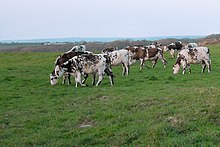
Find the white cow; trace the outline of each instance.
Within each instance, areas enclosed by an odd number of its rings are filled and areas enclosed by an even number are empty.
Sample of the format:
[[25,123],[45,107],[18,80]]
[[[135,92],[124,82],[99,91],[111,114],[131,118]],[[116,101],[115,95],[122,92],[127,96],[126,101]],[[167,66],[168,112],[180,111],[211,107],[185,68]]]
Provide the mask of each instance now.
[[128,75],[129,73],[129,52],[125,49],[121,49],[119,50],[115,50],[111,52],[107,52],[107,54],[110,58],[110,59],[111,66],[116,66],[122,64],[122,66],[123,70],[122,75]]
[[183,69],[182,75],[183,74],[185,74],[186,67],[187,69],[188,67],[189,73],[191,73],[190,64],[202,64],[202,72],[206,71],[205,70],[206,65],[208,69],[208,73],[211,72],[211,65],[210,54],[210,50],[206,47],[195,47],[195,48],[188,50],[190,49],[184,49],[179,52],[175,65],[173,67],[173,74],[177,74],[179,72],[181,65]]

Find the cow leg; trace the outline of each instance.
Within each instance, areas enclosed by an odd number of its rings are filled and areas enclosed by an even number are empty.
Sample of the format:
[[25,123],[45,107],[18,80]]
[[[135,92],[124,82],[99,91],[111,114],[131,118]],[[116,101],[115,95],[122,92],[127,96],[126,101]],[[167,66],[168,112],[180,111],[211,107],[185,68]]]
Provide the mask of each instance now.
[[204,73],[206,66],[206,64],[202,64],[202,73]]
[[202,61],[202,73],[204,73],[206,67],[206,63],[203,59]]
[[211,61],[207,61],[208,63],[207,62],[208,73],[212,72],[211,71]]
[[183,69],[182,74],[186,74],[185,73],[187,66],[186,64],[184,67],[183,65]]
[[88,77],[88,74],[83,73],[85,74],[83,74],[84,80],[82,81],[83,85],[86,81]]
[[128,75],[129,73],[129,65],[126,63],[122,63],[123,71],[122,75]]
[[187,66],[189,74],[191,74],[191,67],[189,63]]
[[97,83],[96,86],[100,86],[98,85],[102,82],[104,75],[104,73],[99,73],[99,78]]
[[140,70],[144,69],[143,68],[144,63],[144,59],[140,59]]
[[125,75],[126,71],[126,68],[124,63],[122,63],[122,66],[123,70],[122,75]]
[[[211,71],[211,62],[209,60],[205,60],[204,62],[206,65],[208,69],[208,73],[212,72]],[[202,63],[203,65],[203,60]],[[204,70],[205,70],[205,69],[204,68]],[[203,72],[204,72],[204,71],[203,70]]]
[[174,58],[175,56],[175,51],[176,50],[172,49],[170,50],[169,50],[171,57]]
[[68,78],[68,73],[64,73],[63,75],[63,79],[62,84],[65,84],[66,82],[67,76]]
[[78,82],[81,86],[86,86],[86,85],[82,83],[81,78],[81,74],[78,70],[78,72],[76,72],[75,77],[76,86],[75,84],[76,88],[78,86]]
[[129,75],[129,64],[127,64],[129,63],[125,64],[126,71],[126,75]]
[[96,74],[97,73],[93,74],[93,78],[92,85],[95,86],[95,82]]
[[113,81],[114,76],[110,68],[107,67],[104,71],[107,75],[109,78],[111,86],[115,85],[114,84],[114,79]]
[[161,59],[161,60],[163,64],[164,68],[166,68],[167,62],[168,61],[164,58]]
[[157,63],[157,59],[153,60],[152,61],[152,65],[153,63],[152,68],[154,68],[155,67]]
[[65,74],[64,73],[63,78],[62,84],[65,84],[66,80],[66,78],[67,78]]
[[71,85],[71,81],[70,76],[71,76],[68,72],[68,85]]

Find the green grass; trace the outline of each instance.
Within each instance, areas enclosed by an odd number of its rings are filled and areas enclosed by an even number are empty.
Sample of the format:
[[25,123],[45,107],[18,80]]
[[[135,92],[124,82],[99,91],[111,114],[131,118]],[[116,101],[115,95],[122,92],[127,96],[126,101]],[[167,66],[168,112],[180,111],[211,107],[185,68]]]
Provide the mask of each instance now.
[[[91,85],[91,76],[89,76],[87,83],[90,87],[81,87],[75,88],[74,80],[72,86],[61,85],[61,78],[57,86],[51,86],[49,82],[49,76],[54,66],[54,62],[56,58],[60,53],[0,53],[0,142],[0,146],[108,146],[187,146],[191,145],[220,146],[220,57],[220,45],[211,45],[212,72],[201,74],[201,65],[192,65],[192,73],[172,75],[172,66],[175,61],[166,52],[165,55],[168,61],[168,67],[164,69],[160,60],[154,69],[149,69],[145,68],[140,72],[138,63],[131,66],[130,76],[121,76],[121,67],[114,67],[113,69],[115,76],[115,86],[111,87],[107,76],[98,88]],[[152,65],[148,61],[147,65]]]

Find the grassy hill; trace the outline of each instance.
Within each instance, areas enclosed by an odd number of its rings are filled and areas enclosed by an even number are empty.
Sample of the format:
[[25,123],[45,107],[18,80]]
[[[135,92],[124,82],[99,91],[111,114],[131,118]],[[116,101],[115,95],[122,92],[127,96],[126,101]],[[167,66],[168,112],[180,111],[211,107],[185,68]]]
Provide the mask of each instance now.
[[[138,63],[131,66],[130,76],[121,76],[121,67],[114,67],[113,71],[115,75],[115,86],[111,87],[106,77],[99,87],[93,87],[91,84],[91,75],[87,81],[88,87],[81,87],[75,88],[74,84],[70,86],[60,84],[61,78],[57,86],[51,86],[49,82],[49,75],[53,68],[56,57],[61,53],[53,52],[29,53],[25,52],[15,53],[0,53],[0,96],[0,146],[97,146],[177,146],[201,145],[208,146],[220,146],[220,49],[220,45],[211,45],[212,72],[201,74],[201,65],[192,65],[192,73],[183,75],[172,75],[172,66],[175,61],[166,52],[165,55],[168,61],[168,67],[164,69],[161,62],[156,65],[155,69],[149,69],[145,68],[140,72]],[[152,65],[148,61],[146,65]]]

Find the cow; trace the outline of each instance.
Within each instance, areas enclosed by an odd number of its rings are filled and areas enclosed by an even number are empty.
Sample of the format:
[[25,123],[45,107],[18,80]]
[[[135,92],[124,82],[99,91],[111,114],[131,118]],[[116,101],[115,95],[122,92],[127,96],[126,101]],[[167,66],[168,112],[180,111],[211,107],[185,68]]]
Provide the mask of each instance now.
[[173,57],[174,59],[175,55],[175,52],[177,52],[181,50],[181,48],[182,50],[184,46],[183,45],[181,41],[177,41],[177,42],[169,44],[170,45],[164,46],[164,50],[163,48],[164,51],[169,51],[169,52],[172,58]]
[[211,71],[211,65],[210,52],[209,48],[205,47],[196,47],[190,50],[188,49],[184,49],[179,52],[176,62],[173,66],[173,74],[177,74],[179,72],[181,65],[183,70],[182,73],[183,74],[185,74],[185,72],[186,69],[187,67],[190,74],[191,72],[190,64],[202,64],[202,74],[205,71],[206,65],[208,69],[208,73],[212,72]]
[[[74,76],[75,78],[75,83],[76,83],[75,87],[78,87],[78,83],[79,84],[82,86],[86,86],[88,85],[84,84],[88,76],[88,74],[93,74],[93,85],[95,85],[95,77],[97,73],[99,77],[97,84],[96,82],[96,86],[98,86],[101,82],[103,80],[105,72],[109,77],[111,86],[115,85],[114,84],[113,77],[114,77],[112,72],[109,66],[110,66],[110,61],[108,56],[103,54],[81,54],[83,55],[75,56],[66,62],[60,67],[57,66],[51,76],[54,78],[52,79],[51,80],[51,84],[54,85],[57,83],[59,76],[60,78],[63,74],[63,73],[67,72]],[[85,78],[82,82],[81,77],[82,75]]]
[[122,64],[123,72],[122,70],[122,75],[128,75],[129,73],[129,64],[130,66],[129,61],[130,63],[129,52],[125,49],[121,49],[119,50],[109,51],[105,50],[104,54],[105,52],[110,58],[110,62],[111,66],[116,66]]
[[140,70],[142,70],[144,63],[144,61],[148,60],[152,61],[152,68],[154,68],[156,64],[158,59],[160,59],[162,62],[165,68],[167,63],[167,62],[163,55],[163,53],[162,49],[158,48],[152,48],[144,47],[140,45],[138,46],[129,46],[126,48],[129,52],[130,55],[132,59],[130,59],[134,61],[133,62],[137,60],[140,60],[141,64],[140,62]]
[[[55,69],[57,66],[60,67],[62,65],[67,61],[73,57],[76,56],[83,54],[93,54],[91,53],[93,52],[85,51],[85,47],[84,45],[80,45],[78,46],[74,46],[70,51],[66,52],[62,55],[58,56],[56,60],[55,61],[55,67],[51,74],[54,74],[55,70]],[[67,77],[68,79],[68,85],[70,85],[71,84],[70,75],[68,72],[66,73],[64,73],[63,80],[62,84],[65,84]],[[50,78],[53,78],[53,76],[51,77],[50,75]]]

